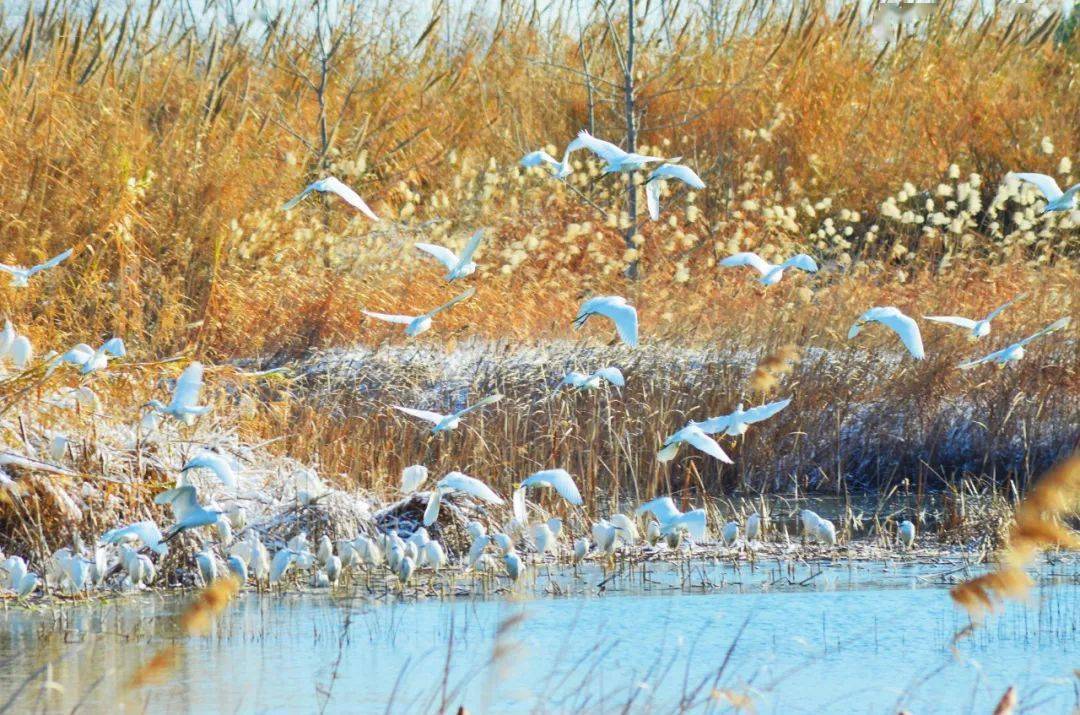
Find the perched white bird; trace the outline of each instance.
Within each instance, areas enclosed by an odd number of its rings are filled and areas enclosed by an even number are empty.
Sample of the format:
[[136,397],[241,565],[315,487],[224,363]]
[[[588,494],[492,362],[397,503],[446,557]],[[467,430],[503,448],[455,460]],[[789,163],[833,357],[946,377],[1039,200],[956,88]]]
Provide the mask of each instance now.
[[48,446],[48,451],[50,458],[54,461],[58,462],[62,460],[66,454],[69,441],[65,435],[59,434],[53,437]]
[[650,163],[666,161],[661,157],[657,157],[628,152],[609,142],[596,138],[585,130],[581,130],[575,139],[567,146],[566,155],[582,148],[586,149],[607,163],[602,173],[625,172],[637,171]]
[[639,533],[636,526],[630,518],[625,515],[620,513],[616,513],[609,517],[608,522],[617,529],[617,540],[629,546],[633,546],[639,538]]
[[211,472],[227,487],[233,488],[237,486],[237,477],[235,464],[221,453],[206,450],[201,452],[184,464],[180,472],[181,477],[186,477],[188,471],[203,469]]
[[14,368],[18,370],[24,370],[31,362],[34,354],[32,345],[28,337],[24,335],[18,335],[13,340],[8,351],[8,355],[11,359]]
[[513,540],[507,533],[495,532],[490,535],[489,540],[493,544],[504,553],[510,552],[515,550]]
[[432,569],[437,571],[447,565],[448,559],[446,554],[441,544],[435,540],[430,540],[424,547],[424,556],[427,563]]
[[731,546],[738,540],[739,532],[739,524],[733,520],[725,524],[721,531],[721,535],[725,545]]
[[332,193],[338,196],[351,206],[362,213],[373,221],[378,221],[379,219],[358,194],[351,188],[335,177],[329,176],[311,183],[299,194],[282,206],[282,210],[286,211],[291,209],[312,192]]
[[274,584],[279,582],[285,575],[293,563],[296,557],[296,552],[289,548],[285,548],[278,551],[273,558],[268,575],[269,583]]
[[230,573],[238,580],[240,584],[245,584],[248,579],[248,565],[246,561],[238,555],[230,555],[226,562],[227,567]]
[[413,558],[407,556],[401,559],[396,570],[396,574],[403,588],[405,586],[415,569],[415,562]]
[[914,542],[916,535],[916,526],[909,520],[905,520],[899,525],[898,532],[898,537],[905,548],[911,548]]
[[156,400],[149,400],[145,406],[149,407],[161,414],[168,415],[190,426],[195,422],[196,418],[208,412],[212,408],[198,405],[199,397],[203,384],[203,365],[198,362],[192,362],[182,373],[176,383],[170,403],[165,405]]
[[991,332],[991,321],[1013,303],[1024,298],[1026,294],[1022,294],[1005,303],[994,310],[985,317],[979,320],[975,320],[958,316],[924,316],[924,319],[935,322],[957,326],[970,331],[969,337],[973,340],[986,336]]
[[536,472],[523,480],[519,486],[519,490],[534,486],[548,487],[553,489],[568,502],[573,505],[581,505],[583,501],[577,486],[572,476],[565,469],[550,469]]
[[37,587],[40,580],[37,574],[30,572],[26,572],[13,589],[19,599],[23,599],[29,596]]
[[657,453],[657,459],[661,462],[670,461],[676,454],[681,444],[688,444],[728,465],[734,463],[716,441],[703,431],[699,425],[689,424],[665,439],[662,449]]
[[597,296],[583,302],[573,323],[576,328],[580,329],[591,316],[598,315],[608,318],[614,323],[617,332],[622,341],[633,348],[638,346],[638,319],[636,309],[623,298],[618,296]]
[[505,554],[503,558],[506,568],[507,574],[513,582],[517,582],[524,572],[524,567],[522,562],[517,553],[512,551]]
[[404,469],[401,476],[401,492],[407,494],[416,490],[428,478],[428,471],[426,467],[422,465],[413,465]]
[[410,337],[414,337],[432,328],[432,318],[440,312],[449,308],[473,296],[477,289],[471,287],[446,303],[424,314],[417,316],[379,313],[365,310],[361,311],[367,316],[387,322],[406,325],[405,334]]
[[763,286],[770,286],[780,282],[786,269],[795,268],[811,273],[817,272],[818,266],[812,257],[806,254],[798,254],[779,264],[772,264],[753,252],[740,252],[721,260],[720,265],[726,267],[739,267],[750,266],[761,274],[759,281]]
[[691,421],[690,424],[698,427],[707,434],[723,433],[730,436],[738,436],[744,434],[750,425],[770,418],[788,406],[792,400],[790,398],[745,410],[740,402],[735,411],[727,415],[711,418],[701,422]]
[[968,369],[984,363],[994,362],[1001,368],[1011,361],[1018,361],[1026,355],[1025,347],[1028,343],[1036,339],[1065,328],[1070,324],[1071,317],[1064,317],[1026,338],[983,357],[960,364],[959,368]]
[[467,569],[475,568],[483,556],[486,549],[492,542],[491,538],[485,534],[474,535],[474,537],[469,550],[467,560]]
[[704,189],[705,185],[699,176],[688,167],[682,165],[670,163],[663,163],[650,173],[645,183],[646,202],[650,218],[654,221],[658,221],[660,210],[659,201],[662,182],[669,179],[679,181],[694,189]]
[[573,387],[583,391],[595,389],[599,387],[602,381],[606,381],[611,384],[620,387],[625,386],[625,379],[620,369],[616,367],[604,367],[588,375],[573,370],[563,378],[562,385]]
[[539,522],[531,526],[533,541],[536,547],[537,554],[542,556],[555,548],[557,542],[555,536],[547,523]]
[[662,537],[662,530],[659,522],[654,519],[650,519],[646,529],[646,541],[650,546],[654,546],[659,542]]
[[685,529],[696,542],[704,540],[706,533],[706,513],[704,509],[695,509],[684,513],[679,511],[670,496],[659,497],[639,506],[634,513],[639,516],[649,512],[660,524],[662,531],[667,532],[674,530]]
[[167,530],[167,539],[182,531],[215,524],[222,512],[218,510],[206,509],[198,503],[197,489],[193,486],[185,485],[170,490],[156,496],[154,502],[160,505],[169,504],[177,521]]
[[848,339],[854,338],[860,331],[865,323],[874,322],[881,323],[895,332],[913,357],[920,360],[926,358],[920,331],[917,323],[911,318],[902,313],[898,308],[890,307],[875,307],[868,310],[853,324],[848,334]]
[[218,569],[217,562],[213,554],[207,551],[201,551],[195,554],[195,558],[198,569],[204,585],[208,585],[217,579],[218,575]]
[[85,343],[79,343],[61,356],[61,361],[79,367],[81,374],[88,374],[94,371],[106,368],[110,357],[124,357],[128,354],[122,338],[114,337],[105,342],[95,350]]
[[339,556],[333,555],[324,564],[325,571],[330,585],[336,585],[342,572],[342,562]]
[[761,532],[762,519],[759,514],[755,512],[749,516],[746,526],[746,538],[748,542],[756,539]]
[[223,511],[233,529],[240,530],[244,528],[247,522],[247,512],[245,507],[236,503],[232,503]]
[[8,579],[7,587],[12,590],[16,590],[23,577],[29,572],[24,558],[14,555],[9,557],[0,565],[0,569],[7,571]]
[[316,557],[320,565],[324,566],[329,562],[330,558],[334,555],[333,544],[327,534],[323,534],[320,538],[316,553]]
[[69,249],[41,264],[35,265],[29,268],[15,265],[0,264],[0,271],[8,273],[11,277],[10,286],[15,287],[27,287],[31,277],[40,272],[54,267],[71,256],[74,249]]
[[835,526],[832,521],[823,518],[819,518],[817,525],[818,540],[823,543],[827,544],[831,546],[835,546],[837,542],[837,534]]
[[573,172],[570,162],[565,158],[561,162],[557,160],[545,151],[541,150],[537,150],[526,154],[520,161],[520,165],[526,168],[530,168],[542,165],[548,166],[551,170],[554,177],[560,179],[564,179]]
[[478,229],[471,237],[465,248],[459,256],[449,249],[442,246],[426,243],[415,243],[416,248],[434,257],[447,268],[448,272],[444,279],[450,282],[473,274],[477,267],[472,258],[483,237],[483,229]]
[[218,518],[214,525],[217,532],[219,541],[224,545],[229,544],[232,540],[232,526],[230,521],[225,514],[221,514]]
[[484,398],[457,412],[448,415],[395,405],[390,405],[395,409],[417,418],[430,422],[434,425],[432,432],[436,433],[456,428],[459,424],[462,417],[471,412],[502,399],[502,395],[495,394]]
[[1044,196],[1047,202],[1041,213],[1068,211],[1075,208],[1077,193],[1080,189],[1080,184],[1076,184],[1063,192],[1054,179],[1047,175],[1035,173],[1013,173],[1012,176],[1023,181],[1033,184]]
[[428,531],[424,526],[419,526],[410,536],[407,541],[417,545],[418,549],[422,549],[425,545],[431,541],[430,535]]
[[497,504],[504,504],[503,500],[489,487],[479,480],[457,471],[449,473],[439,481],[429,497],[427,506],[424,513],[423,522],[424,526],[429,526],[437,520],[442,496],[443,494],[453,492],[463,492],[488,503]]
[[160,555],[168,553],[168,547],[163,541],[162,534],[157,525],[152,521],[147,520],[134,523],[130,525],[106,531],[100,538],[101,543],[118,544],[129,544],[135,542],[141,542],[143,546],[151,549]]
[[574,563],[579,563],[584,560],[588,553],[589,549],[589,542],[586,538],[582,537],[575,540],[573,556]]
[[812,538],[816,540],[818,536],[818,525],[822,518],[815,512],[809,509],[805,509],[800,512],[800,519],[803,535]]

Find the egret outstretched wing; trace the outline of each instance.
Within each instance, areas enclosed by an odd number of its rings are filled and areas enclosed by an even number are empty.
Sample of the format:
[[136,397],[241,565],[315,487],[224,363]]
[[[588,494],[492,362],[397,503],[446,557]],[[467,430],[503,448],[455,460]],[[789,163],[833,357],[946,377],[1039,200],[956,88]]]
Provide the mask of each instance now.
[[959,316],[924,316],[924,319],[934,322],[952,325],[970,330],[974,328],[977,321]]
[[200,394],[203,384],[203,365],[199,362],[193,362],[183,371],[178,379],[174,389],[171,402],[173,408],[193,408],[197,407]]
[[444,420],[446,416],[438,413],[395,405],[391,405],[393,408],[412,416],[432,423],[437,425]]
[[497,402],[503,398],[503,395],[499,394],[494,394],[481,399],[454,414],[454,416],[459,418],[471,412],[493,403]]
[[991,321],[1007,308],[1014,303],[1027,297],[1027,293],[1021,293],[997,308],[987,315],[985,319],[987,322]]
[[489,503],[501,504],[505,501],[500,497],[489,487],[479,480],[457,471],[449,473],[436,483],[439,490],[463,492]]
[[152,521],[147,520],[134,523],[127,526],[106,531],[100,538],[102,543],[118,544],[137,539],[144,545],[160,553],[165,553],[167,548],[162,542],[162,533],[156,524]]
[[597,370],[594,374],[614,385],[620,387],[625,386],[625,379],[620,369],[616,367],[605,367]]
[[70,248],[69,249],[41,264],[36,265],[30,268],[27,272],[28,277],[33,275],[41,271],[54,267],[71,256],[74,250]]
[[1012,346],[993,352],[985,356],[962,363],[958,365],[958,369],[969,369],[984,363],[995,361],[999,361]]
[[446,303],[432,310],[425,314],[428,317],[432,317],[438,313],[451,307],[456,304],[465,300],[473,296],[476,291],[475,287],[471,287]]
[[741,417],[742,422],[753,423],[763,421],[770,418],[787,407],[791,401],[791,397],[783,400],[770,403],[746,410]]
[[512,508],[514,516],[518,523],[524,526],[528,523],[526,500],[526,487],[520,487],[514,491],[512,498]]
[[780,264],[780,269],[797,268],[806,272],[814,273],[818,271],[818,266],[815,260],[809,254],[801,253],[793,256]]
[[458,264],[458,257],[451,250],[439,245],[424,243],[416,243],[415,248],[434,257],[450,271]]
[[416,490],[428,478],[428,471],[426,467],[422,465],[413,465],[405,468],[402,472],[401,481],[401,491],[404,493],[410,493]]
[[571,475],[565,469],[550,469],[536,472],[522,481],[520,487],[537,486],[544,486],[552,488],[567,501],[574,505],[581,505],[583,501],[579,491]]
[[925,354],[920,332],[916,322],[893,306],[872,308],[864,313],[856,322],[849,331],[848,338],[852,338],[859,333],[862,325],[867,322],[878,322],[894,331],[899,337],[912,356],[918,359],[925,359]]
[[363,310],[361,312],[369,317],[388,322],[399,324],[409,324],[416,318],[413,316],[380,313]]
[[600,296],[586,300],[581,306],[574,322],[578,328],[592,315],[601,315],[610,319],[615,325],[616,330],[622,340],[632,347],[637,347],[638,341],[638,321],[636,309],[628,304],[624,298],[617,296]]
[[525,155],[520,161],[520,165],[527,168],[531,168],[542,164],[546,164],[550,166],[555,166],[560,163],[545,151],[541,150],[536,150]]
[[288,210],[294,207],[313,191],[333,193],[338,196],[351,206],[362,213],[373,221],[378,221],[378,218],[359,195],[355,191],[335,177],[329,176],[310,184],[299,194],[282,206],[282,210]]
[[191,513],[200,509],[197,498],[197,491],[194,486],[186,485],[169,490],[158,495],[154,500],[155,504],[163,505],[167,504],[171,506],[175,517],[178,522],[182,521]]
[[659,522],[663,523],[681,514],[675,505],[673,499],[669,496],[661,496],[654,499],[641,505],[636,509],[635,514],[639,516],[646,513],[651,513]]
[[596,138],[585,130],[581,130],[577,136],[567,147],[566,151],[567,155],[583,147],[610,164],[616,164],[629,155],[627,152],[610,142]]
[[646,183],[645,189],[646,201],[649,217],[654,221],[659,220],[660,211],[659,202],[661,186],[659,181],[650,181]]
[[736,267],[749,266],[753,268],[763,275],[767,274],[774,267],[754,252],[740,252],[721,260],[720,265],[726,267]]
[[1036,339],[1065,328],[1071,323],[1071,317],[1064,317],[1045,327],[1032,335],[1018,342],[1021,347]]
[[697,189],[701,189],[705,188],[705,183],[693,170],[686,166],[672,163],[663,163],[650,173],[647,182],[652,184],[655,180],[664,179],[671,179],[680,181],[692,188]]
[[181,469],[181,473],[196,469],[206,469],[214,473],[226,487],[234,488],[237,484],[236,470],[233,463],[221,454],[209,451],[204,451],[187,462]]
[[732,464],[732,461],[715,440],[700,429],[691,425],[681,430],[683,441],[693,446],[699,450],[727,464]]
[[1052,201],[1062,196],[1063,192],[1060,188],[1055,180],[1050,176],[1037,173],[1014,173],[1012,175],[1021,180],[1032,184],[1041,192],[1046,199]]
[[472,235],[459,257],[458,265],[463,265],[469,263],[472,259],[477,249],[483,238],[484,233],[483,229],[477,229]]

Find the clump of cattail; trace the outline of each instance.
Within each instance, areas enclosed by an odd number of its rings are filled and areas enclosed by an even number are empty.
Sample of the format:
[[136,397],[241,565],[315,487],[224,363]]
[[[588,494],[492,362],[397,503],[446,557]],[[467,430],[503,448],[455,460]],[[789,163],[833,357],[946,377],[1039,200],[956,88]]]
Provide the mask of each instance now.
[[1073,510],[1080,495],[1080,453],[1076,453],[1053,468],[1041,478],[1015,510],[1015,523],[1010,531],[1000,566],[992,572],[964,582],[950,590],[950,596],[974,617],[993,610],[995,603],[1006,598],[1019,599],[1025,597],[1033,584],[1031,579],[1023,570],[1039,550],[1052,547],[1074,548],[1080,543],[1075,534],[1061,523],[1061,518]]
[[750,378],[750,385],[753,390],[760,393],[770,393],[779,382],[780,376],[789,373],[800,360],[801,356],[796,346],[792,344],[787,344],[782,346],[774,352],[767,355],[758,363]]

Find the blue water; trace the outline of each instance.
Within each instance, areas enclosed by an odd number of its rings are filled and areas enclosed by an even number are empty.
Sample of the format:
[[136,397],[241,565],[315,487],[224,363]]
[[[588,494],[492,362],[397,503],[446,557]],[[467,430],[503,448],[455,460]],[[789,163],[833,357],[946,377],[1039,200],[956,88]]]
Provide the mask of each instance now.
[[[32,680],[15,702],[16,710],[68,711],[82,698],[85,712],[104,711],[127,696],[133,707],[174,712],[235,712],[314,711],[362,713],[455,711],[463,703],[472,713],[569,712],[622,712],[670,712],[682,703],[697,713],[724,708],[710,694],[716,689],[749,696],[759,713],[894,712],[902,708],[919,713],[989,712],[1008,685],[1016,685],[1028,712],[1063,713],[1076,707],[1080,592],[1074,579],[1040,586],[1029,604],[1012,604],[951,649],[953,635],[969,623],[941,587],[903,579],[854,583],[819,578],[808,587],[775,591],[729,587],[713,593],[682,592],[644,593],[637,587],[600,596],[506,598],[374,602],[344,594],[241,595],[221,617],[212,636],[188,639],[179,665],[166,683],[125,695],[124,684],[141,664],[171,638],[173,616],[184,604],[182,597],[145,597],[106,604],[30,612],[12,609],[0,616],[0,703],[47,661],[53,668]],[[48,677],[59,686],[42,689]]]

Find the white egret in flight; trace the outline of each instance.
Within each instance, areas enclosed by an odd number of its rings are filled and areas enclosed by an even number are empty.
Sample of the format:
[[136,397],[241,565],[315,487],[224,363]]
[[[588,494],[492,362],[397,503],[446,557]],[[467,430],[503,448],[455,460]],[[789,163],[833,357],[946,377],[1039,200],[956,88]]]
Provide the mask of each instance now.
[[[536,472],[523,480],[519,486],[518,492],[532,486],[548,487],[553,489],[569,503],[577,506],[584,503],[572,476],[565,469],[549,469]],[[521,521],[521,516],[516,515]]]
[[638,341],[638,319],[636,309],[623,298],[618,296],[598,296],[587,300],[582,304],[573,322],[576,328],[580,329],[591,316],[598,315],[608,318],[614,323],[617,332],[622,341],[632,347],[637,347]]
[[685,512],[679,511],[670,496],[659,497],[639,506],[634,513],[639,516],[649,512],[659,523],[663,531],[669,533],[674,530],[685,529],[694,540],[699,542],[705,539],[706,531],[706,513],[704,509],[696,509]]
[[814,259],[806,254],[798,254],[779,264],[771,264],[754,252],[740,252],[721,260],[720,265],[726,267],[739,267],[748,266],[756,270],[761,276],[758,280],[763,286],[770,286],[780,282],[786,269],[795,268],[811,273],[817,272],[818,267]]
[[670,461],[676,454],[680,445],[686,443],[727,464],[732,464],[733,462],[716,441],[703,431],[701,427],[694,424],[689,424],[665,439],[663,447],[657,454],[657,459],[662,462]]
[[526,154],[520,161],[520,165],[526,168],[530,168],[538,166],[542,164],[548,166],[551,170],[554,177],[560,179],[564,179],[574,171],[568,160],[568,154],[561,162],[555,159],[545,151],[541,150],[537,150]]
[[69,350],[60,357],[62,361],[75,366],[79,368],[83,375],[97,370],[106,368],[110,357],[123,357],[127,354],[123,339],[114,336],[95,350],[85,343],[80,343]]
[[459,472],[454,471],[448,474],[437,482],[435,489],[429,497],[428,503],[423,516],[423,524],[428,527],[437,520],[442,495],[451,492],[463,492],[490,504],[501,504],[505,502],[492,489],[479,480]]
[[766,420],[778,413],[790,404],[791,398],[744,410],[741,402],[735,411],[727,415],[712,418],[699,422],[691,421],[690,424],[698,427],[707,434],[723,433],[730,436],[739,436],[745,434],[750,424]]
[[107,531],[100,538],[101,543],[118,544],[128,544],[137,542],[161,555],[168,553],[168,547],[163,541],[162,534],[159,528],[153,521],[145,520]]
[[359,211],[373,221],[378,221],[379,219],[358,194],[351,188],[335,177],[329,176],[310,184],[299,194],[282,206],[282,210],[286,211],[291,209],[307,196],[314,191],[324,193],[332,193],[338,196],[351,206]]
[[40,272],[54,267],[71,256],[74,249],[69,249],[41,264],[35,265],[29,268],[21,266],[4,264],[0,263],[0,271],[8,273],[11,277],[10,286],[15,287],[27,287],[31,277]]
[[192,362],[182,373],[176,383],[170,403],[165,405],[156,400],[149,400],[145,406],[149,407],[158,413],[171,416],[189,426],[193,424],[197,417],[207,413],[212,408],[204,405],[198,405],[199,397],[203,384],[203,365],[199,362]]
[[1047,202],[1041,213],[1057,212],[1073,210],[1076,206],[1077,193],[1080,189],[1080,184],[1076,184],[1063,192],[1054,179],[1047,175],[1036,173],[1015,173],[1011,175],[1018,179],[1034,185],[1043,195]]
[[477,267],[472,258],[483,237],[483,229],[478,229],[471,237],[465,248],[459,256],[449,249],[438,245],[426,243],[415,243],[416,248],[434,257],[447,268],[448,272],[444,279],[450,282],[473,274]]
[[449,308],[473,296],[477,290],[473,287],[469,289],[442,305],[424,314],[417,316],[379,313],[365,310],[361,311],[368,316],[383,321],[398,324],[406,325],[405,334],[410,337],[414,337],[432,328],[432,318],[440,312]]
[[562,385],[570,386],[583,391],[597,389],[603,380],[618,387],[625,386],[625,379],[620,369],[616,367],[603,367],[588,375],[575,371],[571,371],[563,378]]
[[637,171],[650,163],[666,161],[661,157],[657,157],[628,152],[613,144],[595,137],[585,130],[581,130],[577,136],[567,147],[566,156],[583,147],[607,163],[602,173],[625,172]]
[[861,330],[864,324],[871,322],[877,322],[889,328],[895,332],[913,357],[920,360],[925,358],[925,353],[919,328],[915,320],[904,314],[898,308],[890,307],[875,307],[868,310],[858,318],[849,331],[848,339],[854,338]]
[[203,469],[210,471],[227,487],[235,487],[237,483],[236,465],[222,454],[207,450],[200,453],[185,463],[180,472],[181,477],[186,477],[186,473],[192,470]]
[[968,369],[984,363],[994,362],[1001,368],[1011,361],[1017,361],[1023,358],[1026,353],[1025,346],[1030,342],[1036,339],[1065,328],[1070,324],[1070,317],[1063,317],[1030,336],[999,350],[980,358],[963,363],[958,366],[962,369]]
[[216,524],[222,511],[207,509],[198,503],[197,492],[195,486],[185,485],[167,491],[155,497],[154,503],[161,505],[170,504],[177,522],[167,530],[166,540],[183,531],[194,528]]
[[650,173],[645,183],[646,202],[650,217],[654,222],[659,219],[660,208],[659,203],[662,181],[670,179],[679,181],[694,189],[704,189],[705,185],[699,176],[688,167],[682,165],[670,163],[663,163]]
[[1024,298],[1026,294],[1022,294],[1000,306],[981,319],[976,320],[958,316],[924,316],[924,319],[935,322],[957,326],[970,331],[969,338],[973,340],[986,336],[991,332],[991,321],[1008,307],[1018,300]]
[[395,405],[390,405],[395,409],[433,424],[432,433],[436,433],[456,428],[459,424],[462,417],[471,412],[503,399],[501,394],[494,394],[480,400],[465,408],[449,415]]

